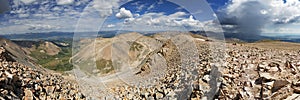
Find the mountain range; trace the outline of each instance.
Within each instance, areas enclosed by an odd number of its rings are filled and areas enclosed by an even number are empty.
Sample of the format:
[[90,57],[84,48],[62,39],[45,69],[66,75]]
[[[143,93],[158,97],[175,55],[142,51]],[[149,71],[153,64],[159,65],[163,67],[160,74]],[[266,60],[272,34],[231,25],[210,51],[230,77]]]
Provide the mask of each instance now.
[[[74,32],[47,32],[43,33],[34,33],[16,34],[8,34],[0,35],[2,37],[12,40],[37,40],[35,41],[42,40],[59,40],[72,39],[74,36]],[[227,39],[233,38],[238,39],[242,41],[249,42],[253,42],[261,40],[278,40],[288,42],[293,42],[300,43],[300,36],[296,35],[280,36],[262,36],[264,35],[253,37],[246,37],[240,36],[236,33],[224,33],[224,38]],[[110,38],[122,33],[129,33],[133,31],[120,30],[122,31],[110,31],[92,32],[79,32],[76,34],[81,34],[98,33],[98,35],[94,37],[99,37]],[[207,36],[207,34],[212,34],[215,32],[206,31],[208,32],[202,31],[190,31],[190,33],[197,34],[204,36]],[[155,32],[148,31],[144,32],[138,32],[144,35],[152,35],[159,32]]]

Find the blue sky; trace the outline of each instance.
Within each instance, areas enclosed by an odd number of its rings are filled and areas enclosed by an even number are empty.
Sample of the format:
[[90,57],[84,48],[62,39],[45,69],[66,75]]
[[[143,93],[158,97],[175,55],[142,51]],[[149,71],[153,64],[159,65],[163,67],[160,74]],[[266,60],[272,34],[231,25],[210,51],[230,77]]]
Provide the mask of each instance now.
[[[205,3],[197,4],[190,4],[186,1],[186,5],[191,5],[192,7],[188,6],[184,7],[175,3],[176,0],[93,0],[10,0],[9,5],[12,9],[4,13],[0,14],[0,34],[48,32],[55,31],[73,32],[78,24],[78,20],[82,17],[85,8],[91,7],[96,11],[85,11],[85,13],[89,15],[86,26],[78,31],[90,31],[89,27],[96,26],[93,24],[87,24],[99,19],[106,19],[105,23],[102,26],[101,30],[119,30],[154,31],[160,31],[164,30],[168,31],[187,30],[203,30],[203,26],[207,27],[205,31],[221,31],[213,26],[220,25],[226,33],[229,33],[263,35],[278,34],[299,34],[300,30],[300,0],[206,0],[211,8],[206,7]],[[205,13],[212,9],[216,15],[210,15]],[[197,9],[190,12],[187,11],[188,8]],[[198,0],[190,0],[194,2]]]

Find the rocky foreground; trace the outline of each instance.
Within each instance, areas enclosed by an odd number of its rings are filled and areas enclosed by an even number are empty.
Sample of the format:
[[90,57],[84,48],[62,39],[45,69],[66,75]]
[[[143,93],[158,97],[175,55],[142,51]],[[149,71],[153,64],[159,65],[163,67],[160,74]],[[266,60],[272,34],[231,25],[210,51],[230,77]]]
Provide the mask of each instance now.
[[[222,73],[222,83],[220,87],[219,96],[216,98],[223,99],[270,99],[274,100],[283,99],[295,100],[300,99],[300,62],[300,49],[289,50],[289,48],[293,48],[300,45],[294,45],[294,47],[290,47],[286,46],[290,43],[284,43],[287,45],[282,45],[279,47],[287,47],[284,49],[270,48],[256,47],[256,45],[249,45],[245,44],[245,46],[241,45],[229,45],[228,51],[228,55],[225,68]],[[267,47],[270,45],[266,45],[263,47]]]
[[15,61],[9,56],[9,52],[8,52],[2,47],[0,47],[0,100],[24,99],[27,100],[53,100],[62,99],[60,100],[73,99],[78,100],[85,99],[85,96],[79,92],[77,85],[69,81],[68,81],[61,76],[60,75],[56,75],[50,72],[43,71],[40,69],[33,68],[28,66],[25,66]]
[[[177,99],[179,100],[188,98],[192,100],[209,99],[231,100],[234,99],[250,100],[261,99],[279,100],[283,99],[292,100],[300,100],[300,49],[292,49],[294,50],[287,49],[263,48],[248,44],[227,44],[226,51],[226,63],[222,67],[219,79],[221,84],[219,85],[218,90],[213,97],[208,97],[206,96],[209,90],[213,88],[209,83],[216,78],[211,76],[212,67],[213,63],[208,59],[212,59],[209,53],[210,51],[207,43],[199,43],[198,48],[200,49],[199,52],[200,61],[192,61],[191,66],[196,63],[197,67],[191,67],[183,68],[180,64],[176,63],[180,61],[178,53],[170,44],[163,48],[169,48],[168,51],[162,52],[158,52],[165,56],[168,63],[168,73],[163,77],[156,79],[157,83],[152,86],[145,87],[135,86],[121,85],[117,87],[110,87],[114,99],[132,99],[139,100],[168,99]],[[191,80],[192,88],[186,86],[191,83],[187,80]],[[194,70],[198,74],[195,76]]]
[[[170,41],[165,41],[160,50],[154,50],[152,54],[156,56],[150,56],[136,75],[141,77],[149,75],[159,69],[152,68],[156,64],[155,58],[163,57],[167,65],[166,72],[162,77],[156,77],[149,80],[141,80],[145,83],[152,83],[148,86],[138,85],[129,85],[115,80],[107,83],[102,82],[107,85],[106,90],[102,90],[106,95],[99,93],[98,99],[150,100],[164,99],[177,100],[189,99],[194,100],[205,99],[216,99],[225,100],[240,99],[244,100],[267,99],[275,100],[279,99],[300,100],[300,48],[294,48],[300,46],[299,44],[290,46],[287,45],[291,43],[282,43],[279,48],[274,48],[277,46],[272,44],[271,48],[264,48],[270,46],[263,42],[259,45],[247,43],[241,44],[231,43],[227,43],[225,50],[225,63],[219,67],[220,72],[216,72],[215,64],[211,61],[213,57],[211,54],[212,50],[209,46],[209,41],[200,41],[196,40],[199,55],[187,55],[190,57],[198,57],[199,59],[188,58],[191,61],[185,61],[181,59],[182,51],[189,50],[188,47],[180,50]],[[65,79],[60,75],[53,74],[51,71],[46,71],[22,65],[11,58],[6,50],[1,47],[0,50],[0,100],[15,99],[35,100],[68,99],[86,99],[89,94],[83,94],[79,91],[79,87],[73,81]],[[212,85],[213,81],[220,83]],[[130,77],[125,79],[130,80]]]

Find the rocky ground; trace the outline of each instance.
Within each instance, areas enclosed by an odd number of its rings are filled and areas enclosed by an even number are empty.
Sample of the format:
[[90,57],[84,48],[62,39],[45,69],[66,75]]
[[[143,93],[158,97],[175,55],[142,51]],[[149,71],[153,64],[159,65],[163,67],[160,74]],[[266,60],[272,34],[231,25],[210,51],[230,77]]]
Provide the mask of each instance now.
[[[228,47],[229,47],[227,52],[228,54],[225,70],[222,73],[222,83],[220,87],[220,92],[217,98],[222,99],[270,99],[274,100],[281,99],[289,99],[295,100],[300,99],[299,88],[300,79],[299,81],[300,57],[299,58],[300,53],[299,44],[288,47],[285,45],[289,45],[292,43],[281,43],[284,44],[279,46],[281,49],[275,47],[264,48],[269,46],[268,44],[262,47],[251,44],[241,44],[233,45],[229,44]],[[297,49],[290,50],[291,47]],[[287,48],[281,48],[285,46]]]
[[168,51],[160,52],[166,59],[168,63],[168,70],[166,75],[155,80],[155,85],[146,87],[123,85],[115,87],[111,87],[111,92],[114,96],[113,99],[132,99],[139,100],[168,99],[175,99],[180,100],[188,98],[192,100],[209,99],[231,100],[234,99],[250,100],[259,99],[268,99],[275,100],[279,99],[296,100],[300,99],[300,49],[279,48],[263,48],[254,44],[244,43],[245,44],[228,43],[226,46],[226,62],[223,66],[218,79],[221,83],[213,97],[207,97],[212,85],[209,84],[214,77],[210,74],[213,68],[213,64],[210,60],[212,56],[207,52],[211,52],[208,43],[198,42],[199,54],[199,61],[192,61],[196,67],[183,67],[180,63],[179,52],[170,44],[169,44],[163,48],[168,48]]
[[83,99],[86,97],[78,91],[78,86],[70,81],[68,81],[61,76],[62,75],[57,75],[53,73],[50,71],[47,72],[42,70],[27,66],[25,66],[15,61],[9,56],[9,52],[8,52],[2,47],[0,47],[0,100],[24,99],[27,100],[52,100],[59,99],[63,100],[68,99],[74,99],[78,100]]
[[[215,48],[210,48],[212,41],[206,41],[202,39],[195,39],[196,46],[198,50],[194,50],[190,47],[183,42],[183,45],[177,45],[169,40],[158,39],[161,44],[159,49],[155,49],[146,55],[147,59],[141,60],[140,69],[134,78],[126,77],[120,77],[124,80],[114,80],[114,78],[106,78],[112,81],[102,81],[107,86],[101,90],[105,95],[94,93],[98,99],[137,100],[155,100],[159,99],[174,100],[182,100],[187,99],[191,100],[210,99],[230,100],[233,99],[252,100],[259,99],[274,100],[281,99],[296,100],[300,99],[300,45],[291,43],[280,42],[256,43],[226,43],[226,48],[224,48],[224,64],[218,65],[211,60],[215,59],[211,51]],[[78,87],[73,80],[68,80],[59,75],[54,74],[50,71],[45,71],[23,65],[13,60],[3,48],[0,48],[0,99],[27,99],[25,100],[40,99],[85,99],[89,94],[81,93]],[[161,72],[166,71],[163,74],[159,73],[160,77],[152,77],[152,72]],[[125,82],[138,82],[145,83],[148,85],[128,84]],[[163,69],[167,70],[159,70],[158,64],[166,64]],[[196,51],[198,55],[193,55],[189,55],[191,51]],[[85,88],[87,89],[98,89],[95,87]],[[143,80],[148,77],[152,78],[149,80]],[[81,82],[87,84],[89,81]],[[185,45],[184,48],[177,48]],[[185,54],[184,52],[190,52]]]

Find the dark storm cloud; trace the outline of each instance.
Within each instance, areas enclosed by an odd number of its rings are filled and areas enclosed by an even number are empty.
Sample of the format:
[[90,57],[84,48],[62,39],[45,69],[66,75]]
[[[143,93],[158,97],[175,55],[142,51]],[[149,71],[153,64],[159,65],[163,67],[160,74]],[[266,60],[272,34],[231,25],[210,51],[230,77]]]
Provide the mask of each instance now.
[[8,11],[10,8],[9,9],[9,4],[7,0],[0,0],[0,14],[6,12],[4,11]]
[[238,19],[234,16],[229,16],[225,13],[227,12],[222,12],[224,11],[220,12],[222,11],[218,12],[217,13],[217,14],[219,21],[221,25],[237,25],[237,20],[235,19]]
[[230,11],[227,9],[220,10],[223,12],[218,13],[219,20],[221,24],[221,25],[226,26],[226,25],[233,26],[235,27],[223,27],[224,31],[228,33],[236,32],[238,34],[238,38],[256,38],[261,33],[263,28],[269,21],[269,17],[267,14],[263,14],[260,12],[264,9],[266,9],[266,6],[257,1],[249,1],[241,4],[238,8],[239,9],[234,9]]

